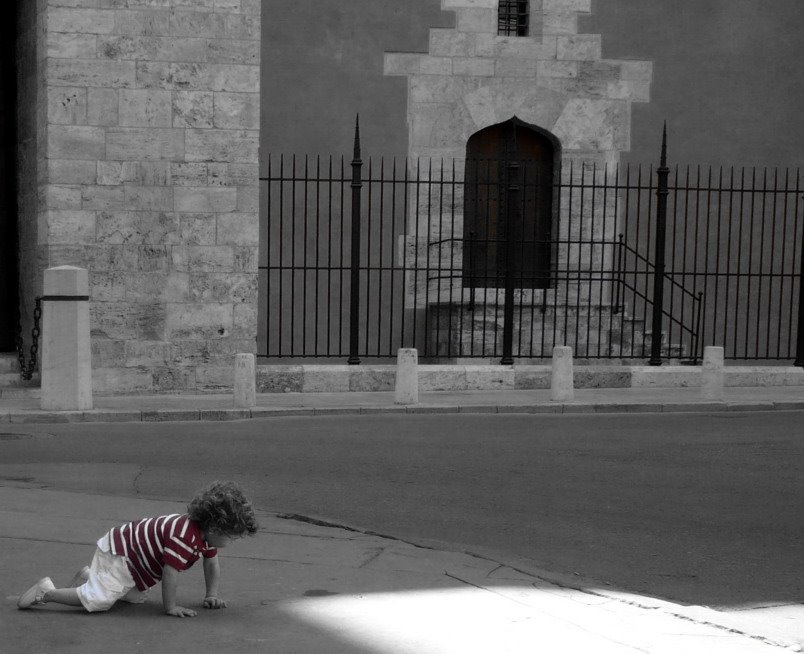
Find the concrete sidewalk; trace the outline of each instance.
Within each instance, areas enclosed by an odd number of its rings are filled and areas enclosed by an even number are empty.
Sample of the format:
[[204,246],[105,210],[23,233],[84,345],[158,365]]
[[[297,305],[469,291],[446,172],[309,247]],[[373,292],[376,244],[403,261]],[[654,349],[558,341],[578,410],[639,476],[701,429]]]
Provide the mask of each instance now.
[[804,386],[775,386],[747,387],[725,387],[724,401],[703,400],[697,387],[631,388],[576,388],[574,401],[552,402],[549,389],[420,392],[420,404],[409,406],[395,405],[393,392],[291,393],[267,393],[257,395],[257,406],[250,409],[234,409],[232,394],[200,394],[96,396],[92,411],[43,411],[37,398],[28,397],[0,399],[0,423],[96,422],[107,421],[236,420],[277,416],[388,413],[591,413],[753,411],[804,410]]
[[685,606],[626,593],[530,568],[526,562],[498,561],[461,552],[416,545],[355,530],[323,526],[262,512],[260,533],[222,550],[222,596],[230,603],[226,610],[209,611],[198,608],[203,598],[203,575],[200,564],[181,576],[179,603],[199,610],[198,618],[179,620],[163,615],[158,586],[144,605],[119,604],[106,614],[88,614],[76,609],[51,605],[20,611],[16,609],[17,596],[43,575],[51,576],[57,585],[64,584],[92,557],[95,540],[113,525],[135,518],[185,510],[181,503],[44,490],[20,481],[0,488],[0,550],[5,600],[2,610],[3,651],[22,654],[47,651],[92,653],[100,651],[149,652],[225,651],[230,652],[463,654],[517,652],[638,652],[734,654],[798,650],[804,639],[800,620],[784,618],[770,619]]

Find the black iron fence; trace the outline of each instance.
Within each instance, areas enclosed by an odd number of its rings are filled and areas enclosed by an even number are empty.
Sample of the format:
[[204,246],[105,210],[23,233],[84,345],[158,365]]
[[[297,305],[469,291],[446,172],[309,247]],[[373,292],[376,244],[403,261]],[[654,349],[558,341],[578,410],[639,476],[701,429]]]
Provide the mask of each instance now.
[[357,134],[353,159],[270,157],[263,182],[260,355],[272,359],[342,358],[353,364],[367,358],[392,359],[399,347],[416,347],[424,359],[496,358],[503,362],[551,357],[553,345],[572,345],[577,358],[698,362],[705,345],[722,345],[729,360],[793,360],[804,366],[804,305],[802,285],[804,238],[799,170],[737,168],[666,167],[664,146],[660,166],[623,166],[565,160],[546,167],[543,162],[472,160],[438,161],[362,160]]

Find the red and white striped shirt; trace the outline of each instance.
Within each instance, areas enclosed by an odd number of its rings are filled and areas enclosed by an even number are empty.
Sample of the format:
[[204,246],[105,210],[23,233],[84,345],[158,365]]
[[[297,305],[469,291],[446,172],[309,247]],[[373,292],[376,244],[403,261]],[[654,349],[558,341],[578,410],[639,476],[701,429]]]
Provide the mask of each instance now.
[[186,570],[194,564],[200,556],[211,558],[217,555],[217,549],[211,546],[204,540],[199,525],[184,514],[172,514],[160,517],[137,520],[112,529],[108,534],[111,553],[125,558],[137,588],[141,591],[153,586],[161,579],[164,566],[168,565],[180,571]]

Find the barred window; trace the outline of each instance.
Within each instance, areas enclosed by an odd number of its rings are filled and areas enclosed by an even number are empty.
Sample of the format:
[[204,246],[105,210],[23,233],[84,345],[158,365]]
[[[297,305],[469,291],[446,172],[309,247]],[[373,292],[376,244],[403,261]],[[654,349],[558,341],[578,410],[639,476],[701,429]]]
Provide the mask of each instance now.
[[498,12],[498,34],[510,36],[528,36],[529,14],[529,4],[528,0],[500,0]]

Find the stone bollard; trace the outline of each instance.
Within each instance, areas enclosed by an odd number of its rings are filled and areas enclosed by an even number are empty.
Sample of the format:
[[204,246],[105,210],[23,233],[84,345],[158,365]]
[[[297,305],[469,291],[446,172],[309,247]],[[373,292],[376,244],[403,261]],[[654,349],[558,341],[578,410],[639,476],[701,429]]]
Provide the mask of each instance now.
[[418,354],[416,348],[402,348],[398,350],[397,361],[395,387],[395,403],[405,405],[418,404]]
[[256,406],[256,382],[255,355],[247,353],[235,354],[234,397],[234,406],[238,408],[250,408]]
[[41,408],[45,410],[91,410],[93,405],[92,389],[88,273],[86,269],[70,266],[60,266],[45,270],[43,288],[41,382]]
[[724,350],[722,347],[710,346],[706,346],[704,350],[702,369],[701,395],[704,399],[715,400],[723,400],[724,396]]
[[572,348],[567,346],[555,346],[553,350],[551,380],[551,401],[568,401],[574,399],[574,388],[573,365]]

